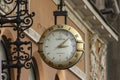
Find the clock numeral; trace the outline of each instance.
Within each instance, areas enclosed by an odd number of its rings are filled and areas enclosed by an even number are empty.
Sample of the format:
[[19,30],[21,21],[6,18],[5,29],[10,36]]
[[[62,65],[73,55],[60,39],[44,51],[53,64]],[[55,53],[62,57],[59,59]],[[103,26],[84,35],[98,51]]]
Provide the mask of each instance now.
[[58,28],[63,28],[63,26],[62,25],[58,25]]
[[48,56],[50,53],[47,53]]
[[44,46],[47,48],[49,46]]
[[54,60],[56,58],[54,57],[51,59]]
[[39,52],[43,52],[43,48],[40,44],[39,48]]
[[83,40],[77,40],[77,44],[78,43],[84,44]]
[[78,54],[76,54],[75,56],[77,59],[78,55]]
[[44,61],[46,58],[44,54],[43,54],[41,54],[41,56],[43,59]]
[[70,33],[67,32],[63,33],[64,35],[68,36],[69,34]]
[[41,49],[39,49],[38,52],[43,52],[43,50]]
[[48,41],[51,40],[47,38],[46,40]]
[[63,65],[61,64],[59,64],[58,67],[63,67]]
[[77,38],[79,37],[79,34],[76,34],[75,36],[74,34],[75,38]]
[[71,30],[71,28],[70,26],[68,30]]
[[53,62],[49,61],[48,64],[52,66],[54,65]]
[[51,31],[53,30],[53,27],[52,27],[47,30]]
[[69,62],[69,65],[73,64],[71,63],[73,62]]

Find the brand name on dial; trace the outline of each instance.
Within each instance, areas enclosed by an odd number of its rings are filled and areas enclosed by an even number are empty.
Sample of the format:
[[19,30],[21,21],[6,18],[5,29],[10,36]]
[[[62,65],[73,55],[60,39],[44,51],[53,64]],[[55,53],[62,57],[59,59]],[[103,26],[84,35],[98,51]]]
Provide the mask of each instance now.
[[56,38],[56,40],[66,40],[63,38]]

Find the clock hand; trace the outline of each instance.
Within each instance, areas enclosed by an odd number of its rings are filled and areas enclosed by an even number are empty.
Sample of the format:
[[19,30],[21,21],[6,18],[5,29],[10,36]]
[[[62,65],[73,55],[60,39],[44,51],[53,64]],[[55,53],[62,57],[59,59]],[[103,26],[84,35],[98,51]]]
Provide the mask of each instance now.
[[62,43],[57,46],[59,48],[63,47],[64,45],[63,44],[70,38],[67,38],[67,39],[62,42]]
[[65,48],[69,46],[67,45],[60,45],[62,46],[58,46],[58,48]]

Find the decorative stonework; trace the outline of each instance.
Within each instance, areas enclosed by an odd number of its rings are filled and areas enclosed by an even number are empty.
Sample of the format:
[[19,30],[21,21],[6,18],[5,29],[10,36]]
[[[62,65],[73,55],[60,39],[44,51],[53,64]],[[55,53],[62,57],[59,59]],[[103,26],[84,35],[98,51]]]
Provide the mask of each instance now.
[[91,40],[91,54],[90,55],[91,59],[90,63],[91,61],[91,80],[98,80],[98,74],[97,76],[98,69],[99,64],[98,66],[99,59],[98,56],[96,54],[96,48],[95,43],[97,39],[97,36],[95,34]]
[[101,42],[98,43],[98,46],[96,46],[96,41],[99,40],[97,35],[94,35],[91,40],[91,49],[90,56],[91,70],[90,68],[91,76],[91,80],[105,80],[106,78],[106,52],[107,54],[106,49],[106,44],[105,44]]
[[100,62],[100,80],[105,80],[105,79],[106,75],[105,77],[106,73],[106,57],[107,51],[106,50],[107,46],[104,44],[103,43],[100,47],[99,54],[100,58],[99,56]]

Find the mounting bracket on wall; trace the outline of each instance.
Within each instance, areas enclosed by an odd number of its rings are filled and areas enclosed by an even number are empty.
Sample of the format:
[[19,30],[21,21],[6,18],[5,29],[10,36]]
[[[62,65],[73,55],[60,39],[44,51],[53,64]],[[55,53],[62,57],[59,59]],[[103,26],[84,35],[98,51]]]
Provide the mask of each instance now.
[[53,12],[54,18],[55,19],[54,22],[55,26],[57,23],[57,17],[60,16],[64,16],[64,21],[65,19],[64,23],[67,24],[67,20],[68,12],[65,10],[62,9],[66,6],[65,5],[64,0],[60,0],[60,4],[58,4],[58,10]]

